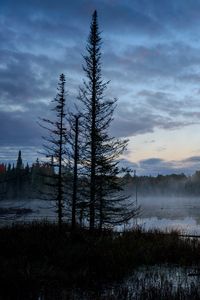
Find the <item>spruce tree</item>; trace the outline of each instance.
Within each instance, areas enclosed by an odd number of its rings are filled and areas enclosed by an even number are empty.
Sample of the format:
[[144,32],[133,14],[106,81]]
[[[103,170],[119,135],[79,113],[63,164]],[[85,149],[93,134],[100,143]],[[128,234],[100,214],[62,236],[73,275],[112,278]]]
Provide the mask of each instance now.
[[113,118],[113,113],[116,106],[116,99],[110,100],[105,98],[105,91],[109,82],[104,82],[102,78],[101,45],[101,39],[96,10],[93,14],[90,28],[90,32],[86,49],[87,54],[84,57],[85,63],[83,67],[87,79],[83,82],[83,87],[80,89],[79,98],[82,104],[82,120],[81,124],[84,135],[85,142],[84,149],[84,153],[82,159],[82,164],[85,168],[85,172],[88,182],[89,227],[92,231],[96,227],[102,228],[104,224],[116,224],[129,219],[135,214],[135,210],[130,209],[125,205],[126,197],[119,195],[121,188],[117,177],[120,172],[117,160],[127,146],[127,140],[120,140],[109,136],[108,130]]
[[23,163],[22,159],[21,150],[19,150],[18,154],[17,163],[16,161],[15,178],[14,182],[15,188],[15,194],[14,196],[19,199],[20,198],[23,196],[24,177],[24,170]]
[[57,96],[55,98],[52,102],[54,103],[54,107],[51,111],[55,112],[54,120],[42,118],[40,124],[43,128],[47,130],[48,134],[47,136],[43,137],[45,141],[44,148],[44,153],[46,157],[49,161],[53,168],[55,167],[57,171],[53,179],[54,183],[51,185],[54,191],[54,195],[52,196],[56,201],[59,228],[61,228],[63,221],[64,196],[64,173],[66,157],[66,145],[67,139],[66,116],[65,109],[66,105],[65,78],[64,74],[60,75],[57,91],[58,90]]
[[21,154],[21,150],[19,150],[18,155],[16,166],[16,169],[19,170],[23,168],[23,164]]

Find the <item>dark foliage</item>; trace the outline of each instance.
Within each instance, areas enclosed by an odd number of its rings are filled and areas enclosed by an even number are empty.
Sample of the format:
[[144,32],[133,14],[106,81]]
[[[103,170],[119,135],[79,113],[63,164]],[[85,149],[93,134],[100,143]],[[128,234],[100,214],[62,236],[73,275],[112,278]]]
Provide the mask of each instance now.
[[[63,224],[62,232],[59,231],[58,225],[46,223],[33,223],[31,224],[0,228],[0,235],[1,244],[0,251],[0,277],[1,287],[0,296],[15,293],[17,299],[24,299],[21,294],[32,291],[37,294],[42,290],[78,287],[87,288],[121,279],[126,275],[130,274],[136,267],[144,264],[149,265],[165,263],[184,265],[200,264],[200,242],[195,239],[184,239],[179,237],[177,231],[167,234],[157,231],[145,232],[140,229],[128,232],[120,233],[109,231],[94,231],[92,234],[86,230],[77,230],[72,234],[68,225]],[[10,299],[6,297],[2,299]]]
[[109,128],[113,119],[113,115],[116,105],[116,99],[112,100],[106,98],[105,93],[108,83],[103,81],[102,74],[101,49],[102,44],[96,10],[93,14],[88,41],[86,48],[86,54],[84,57],[84,65],[83,69],[86,76],[83,86],[80,90],[79,99],[81,103],[81,114],[82,116],[80,125],[84,134],[83,141],[84,141],[83,154],[81,158],[81,162],[84,168],[84,173],[88,183],[85,192],[85,202],[89,209],[88,216],[90,229],[98,228],[101,229],[104,227],[119,223],[125,222],[135,216],[136,212],[135,208],[128,206],[127,197],[121,194],[122,190],[120,183],[116,178],[120,173],[120,169],[118,164],[118,160],[120,156],[124,151],[127,145],[127,140],[118,139],[114,138],[109,135]]
[[43,137],[45,141],[43,146],[44,150],[44,154],[49,161],[49,163],[53,168],[57,168],[57,171],[52,178],[51,186],[53,187],[52,199],[54,199],[56,203],[59,227],[61,227],[63,220],[64,198],[65,175],[66,159],[66,147],[67,139],[66,116],[65,108],[66,106],[66,98],[65,83],[66,83],[64,74],[61,74],[59,79],[58,88],[57,87],[58,92],[54,100],[53,99],[54,106],[52,110],[54,113],[54,118],[55,119],[51,120],[44,118],[41,119],[40,126],[47,131],[47,135]]
[[51,165],[47,163],[40,163],[38,159],[34,162],[30,168],[28,164],[24,167],[22,157],[20,152],[20,168],[19,165],[19,155],[17,161],[16,166],[8,164],[7,167],[5,164],[3,168],[0,168],[0,199],[23,199],[40,198],[40,191],[48,191],[46,184],[48,181],[48,177],[53,175],[54,173],[53,169]]
[[152,176],[141,176],[133,177],[129,174],[124,175],[124,182],[128,191],[131,192],[135,191],[136,187],[140,196],[168,196],[166,197],[173,196],[200,196],[200,171],[196,171],[192,176],[187,176],[183,174],[158,175],[154,177]]

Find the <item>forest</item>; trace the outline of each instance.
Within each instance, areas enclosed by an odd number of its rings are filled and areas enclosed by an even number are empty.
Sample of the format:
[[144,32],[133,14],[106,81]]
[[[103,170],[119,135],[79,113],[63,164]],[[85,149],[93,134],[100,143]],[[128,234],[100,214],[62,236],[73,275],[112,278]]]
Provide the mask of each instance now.
[[[23,155],[20,150],[15,164],[0,164],[0,199],[24,199],[28,201],[28,199],[46,199],[51,200],[52,198],[50,182],[56,184],[56,170],[51,162],[41,163],[38,158],[32,165],[24,165],[23,160]],[[124,174],[117,178],[124,190],[124,193],[134,197],[137,191],[139,197],[152,196],[195,196],[200,196],[200,171],[196,171],[193,175],[187,176],[184,174],[177,174],[150,176],[136,176],[129,170],[125,170]],[[73,173],[71,169],[67,167],[63,168],[63,173],[68,190],[72,193]],[[83,174],[80,181],[79,177],[79,189],[84,188],[84,183],[86,179]]]

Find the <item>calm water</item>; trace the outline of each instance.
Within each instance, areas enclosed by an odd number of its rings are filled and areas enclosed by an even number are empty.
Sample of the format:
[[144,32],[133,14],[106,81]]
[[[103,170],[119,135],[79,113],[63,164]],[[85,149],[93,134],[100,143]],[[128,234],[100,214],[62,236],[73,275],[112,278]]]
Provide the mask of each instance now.
[[[158,228],[163,230],[178,229],[185,233],[196,234],[200,235],[200,198],[174,197],[146,197],[138,199],[138,203],[141,207],[141,211],[140,216],[130,222],[128,227],[132,226],[139,225],[146,229]],[[45,218],[51,220],[56,220],[55,209],[54,203],[50,201],[39,200],[23,200],[19,201],[13,200],[0,202],[0,208],[28,208],[32,209],[32,213],[28,213],[23,215],[17,215],[14,213],[9,214],[3,213],[0,214],[0,218],[1,224],[10,222],[21,221],[19,222]]]
[[157,228],[164,230],[177,229],[185,233],[200,235],[200,198],[174,197],[148,197],[142,198],[138,201],[141,208],[141,214],[137,219],[132,222],[132,225],[137,224],[141,226],[146,229],[150,229]]

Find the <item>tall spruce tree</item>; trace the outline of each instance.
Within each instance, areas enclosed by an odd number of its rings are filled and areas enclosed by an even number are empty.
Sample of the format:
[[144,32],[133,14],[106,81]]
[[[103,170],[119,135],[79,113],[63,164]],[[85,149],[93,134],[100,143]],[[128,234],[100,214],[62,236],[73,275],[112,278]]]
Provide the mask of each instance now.
[[48,131],[48,135],[44,137],[45,143],[43,146],[45,155],[52,167],[54,167],[57,171],[53,178],[54,183],[51,185],[54,191],[54,195],[53,197],[56,201],[58,220],[59,228],[61,228],[63,221],[64,195],[64,174],[66,158],[66,146],[67,138],[66,115],[65,109],[66,103],[66,99],[65,84],[66,82],[64,73],[60,75],[57,91],[58,90],[57,96],[52,101],[54,104],[54,108],[51,110],[55,112],[54,120],[42,118],[40,123],[41,127],[42,127]]
[[116,106],[116,99],[112,100],[105,99],[105,93],[108,83],[103,81],[101,67],[102,67],[101,58],[101,40],[97,17],[97,11],[93,13],[88,42],[86,48],[87,53],[84,57],[85,63],[83,67],[87,80],[84,80],[82,89],[80,88],[79,98],[82,104],[82,120],[81,124],[84,134],[85,143],[82,161],[88,181],[89,226],[92,231],[96,227],[102,228],[106,224],[119,223],[123,220],[129,219],[135,214],[135,210],[130,210],[125,204],[126,197],[118,196],[121,189],[117,176],[120,172],[117,160],[127,146],[127,140],[121,140],[110,137],[108,131],[113,117],[113,113]]
[[18,155],[16,166],[16,170],[17,169],[19,170],[23,168],[23,164],[21,154],[21,150],[19,150]]
[[15,197],[19,199],[21,196],[22,198],[23,192],[24,175],[24,168],[22,159],[21,150],[19,150],[18,155],[15,171],[15,178],[14,182],[15,186]]

